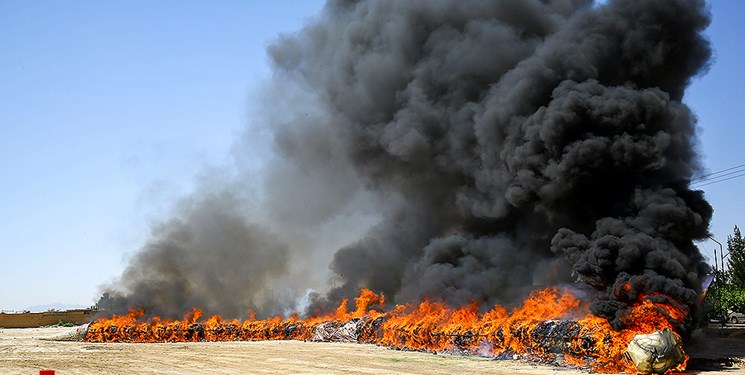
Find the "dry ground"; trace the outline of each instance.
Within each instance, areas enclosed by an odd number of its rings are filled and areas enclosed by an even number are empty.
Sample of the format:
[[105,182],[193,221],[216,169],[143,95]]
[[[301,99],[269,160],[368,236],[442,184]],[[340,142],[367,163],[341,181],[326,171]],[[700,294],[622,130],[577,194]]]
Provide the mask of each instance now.
[[[53,369],[58,374],[195,374],[203,373],[218,374],[445,374],[539,374],[554,373],[558,375],[586,374],[581,371],[551,367],[519,361],[499,361],[477,358],[398,351],[370,345],[338,343],[320,343],[289,341],[176,343],[168,344],[144,344],[61,342],[42,341],[38,338],[51,336],[70,330],[69,328],[29,328],[25,329],[0,329],[0,374],[38,374],[39,369]],[[745,374],[742,367],[722,370],[690,372],[697,374]]]

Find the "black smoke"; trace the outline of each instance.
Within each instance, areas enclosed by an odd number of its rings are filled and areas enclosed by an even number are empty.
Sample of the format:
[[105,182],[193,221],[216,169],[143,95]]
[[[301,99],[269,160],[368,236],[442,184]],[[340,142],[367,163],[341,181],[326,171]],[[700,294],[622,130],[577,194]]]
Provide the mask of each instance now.
[[[700,170],[696,146],[696,118],[681,100],[691,79],[704,71],[712,51],[702,34],[710,19],[703,0],[611,1],[601,6],[583,0],[423,1],[330,1],[317,19],[296,34],[282,36],[267,49],[275,68],[275,95],[298,95],[303,101],[273,97],[274,105],[266,111],[283,119],[272,122],[275,157],[268,165],[261,213],[277,219],[260,229],[220,204],[205,201],[194,214],[167,224],[139,253],[123,276],[119,296],[131,302],[173,306],[178,311],[201,302],[220,312],[220,307],[256,303],[276,277],[296,281],[291,265],[309,258],[330,262],[331,286],[316,302],[317,308],[353,296],[362,287],[385,293],[393,302],[411,302],[430,296],[456,305],[475,300],[488,304],[511,302],[536,286],[576,279],[597,289],[592,310],[621,326],[618,316],[641,294],[663,293],[667,301],[692,308],[707,268],[693,241],[706,237],[712,210],[700,192],[689,189],[690,178]],[[360,212],[373,223],[357,238],[351,238],[337,251],[319,250],[316,230],[340,227],[342,221]],[[202,297],[209,290],[220,295],[236,294],[231,277],[247,290],[232,302]],[[203,238],[223,238],[223,223],[231,238],[215,246],[198,238],[203,231],[215,231]],[[202,228],[203,211],[226,219]],[[186,264],[162,261],[181,254]],[[248,147],[245,138],[236,145],[237,150]],[[324,235],[343,236],[343,231],[327,231]],[[211,262],[194,268],[204,258]],[[225,280],[212,282],[219,273]]]

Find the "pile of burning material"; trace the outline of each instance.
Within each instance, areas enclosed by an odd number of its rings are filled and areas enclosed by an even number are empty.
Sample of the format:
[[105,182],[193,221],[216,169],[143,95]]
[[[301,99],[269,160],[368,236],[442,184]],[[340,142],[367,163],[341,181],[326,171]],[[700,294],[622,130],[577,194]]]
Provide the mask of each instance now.
[[346,322],[339,322],[331,321],[322,323],[316,326],[312,341],[335,342],[357,342],[359,337],[358,329],[360,320],[353,320]]
[[[224,321],[218,315],[200,322],[201,314],[197,309],[178,322],[156,318],[141,322],[142,311],[134,311],[127,315],[98,320],[89,326],[85,337],[88,342],[154,342],[291,340],[334,341],[368,343],[399,349],[433,352],[455,352],[463,354],[512,358],[516,355],[527,360],[589,369],[600,372],[649,372],[658,369],[659,356],[641,359],[642,367],[627,359],[626,353],[629,343],[637,342],[645,348],[651,347],[634,336],[664,330],[667,340],[678,340],[671,323],[683,319],[685,314],[668,305],[656,304],[645,298],[630,312],[628,329],[620,331],[614,330],[605,319],[588,313],[587,306],[570,293],[552,289],[534,292],[522,305],[509,312],[500,306],[482,314],[475,303],[458,309],[451,308],[441,303],[425,301],[418,305],[398,305],[392,311],[382,312],[382,296],[365,289],[356,300],[356,310],[348,313],[346,301],[332,314],[304,319],[293,317],[284,320],[278,317],[262,320]],[[685,359],[680,350],[682,360],[666,361],[667,368],[684,369]],[[628,358],[640,358],[635,353]],[[644,363],[652,370],[645,370]],[[370,307],[380,307],[380,311]]]
[[680,339],[670,330],[666,328],[663,331],[645,335],[641,334],[636,336],[629,344],[626,354],[627,358],[633,362],[639,372],[646,373],[665,373],[666,371],[674,368],[685,361],[685,355],[681,347]]

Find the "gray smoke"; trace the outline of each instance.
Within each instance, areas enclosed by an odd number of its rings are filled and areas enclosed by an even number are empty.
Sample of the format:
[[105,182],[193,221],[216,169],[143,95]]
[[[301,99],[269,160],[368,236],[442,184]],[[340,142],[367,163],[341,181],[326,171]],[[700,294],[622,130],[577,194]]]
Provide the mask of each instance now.
[[[456,305],[475,300],[489,304],[510,302],[539,285],[576,280],[596,288],[592,309],[621,327],[620,313],[641,294],[663,293],[667,302],[692,307],[707,267],[692,241],[706,236],[712,211],[701,192],[689,190],[690,179],[698,170],[695,117],[681,100],[691,78],[705,70],[711,49],[701,33],[710,21],[704,2],[695,0],[613,1],[599,7],[583,0],[507,0],[493,1],[329,1],[319,18],[298,33],[283,36],[267,49],[275,66],[275,94],[301,97],[300,101],[273,97],[278,120],[272,122],[276,158],[268,165],[261,213],[270,218],[268,228],[258,228],[240,215],[231,215],[232,206],[199,197],[193,211],[156,235],[123,274],[121,299],[181,310],[191,303],[221,311],[221,304],[237,308],[243,303],[261,304],[260,297],[277,278],[300,282],[326,274],[316,271],[294,278],[296,261],[331,262],[331,288],[316,299],[315,308],[323,308],[366,287],[385,294],[394,302],[413,302],[429,296]],[[329,234],[342,248],[324,249],[319,239]],[[364,222],[351,231],[338,230],[351,218]],[[237,296],[231,301],[201,295],[206,292]],[[180,253],[185,262],[171,263],[161,260]],[[214,237],[227,238],[212,246]]]
[[272,275],[286,271],[288,267],[286,262],[288,250],[284,244],[264,229],[248,222],[236,208],[237,198],[227,195],[205,193],[195,201],[187,200],[181,203],[177,216],[155,227],[150,240],[133,258],[121,278],[121,286],[128,292],[125,300],[115,301],[123,307],[138,307],[146,310],[148,314],[179,316],[191,307],[198,307],[210,312],[220,312],[233,316],[246,315],[247,309],[246,302],[266,298],[262,287]]

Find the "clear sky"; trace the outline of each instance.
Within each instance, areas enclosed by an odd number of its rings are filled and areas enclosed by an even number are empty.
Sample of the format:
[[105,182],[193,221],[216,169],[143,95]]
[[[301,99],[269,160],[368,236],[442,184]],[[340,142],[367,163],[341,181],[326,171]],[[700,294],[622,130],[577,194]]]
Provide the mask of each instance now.
[[[192,189],[195,175],[207,165],[219,165],[229,158],[231,142],[252,119],[252,98],[270,73],[264,48],[280,33],[295,31],[322,8],[322,1],[128,1],[124,2],[4,0],[0,2],[0,210],[0,310],[20,310],[35,305],[58,302],[91,306],[98,297],[98,286],[117,277],[126,265],[127,258],[140,247],[149,232],[149,224],[166,212],[172,202]],[[745,2],[738,0],[712,0],[713,21],[707,33],[716,53],[708,74],[695,79],[684,99],[698,115],[701,129],[701,151],[706,167],[713,172],[745,163],[745,120],[745,53],[742,42]],[[745,225],[745,177],[702,187],[715,210],[711,231],[723,243],[735,224]],[[700,245],[709,254],[716,245],[709,241]]]
[[[705,75],[694,80],[688,90],[684,100],[698,116],[699,120],[701,145],[700,149],[704,163],[710,173],[745,164],[745,120],[742,115],[745,111],[745,51],[742,37],[745,32],[745,2],[740,0],[709,0],[713,17],[712,22],[707,32],[714,50],[714,56],[710,69]],[[745,176],[701,187],[710,203],[714,208],[714,217],[710,230],[714,237],[726,247],[726,237],[732,234],[735,224],[745,229]],[[712,255],[712,250],[719,247],[713,242],[707,241],[698,245],[705,254]]]

